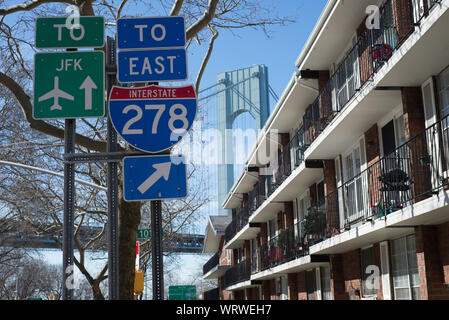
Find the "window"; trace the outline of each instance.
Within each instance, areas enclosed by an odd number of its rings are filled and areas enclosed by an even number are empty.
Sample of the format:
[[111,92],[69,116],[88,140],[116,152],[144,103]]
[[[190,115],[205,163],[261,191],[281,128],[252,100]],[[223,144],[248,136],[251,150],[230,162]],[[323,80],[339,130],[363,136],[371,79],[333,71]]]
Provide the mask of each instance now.
[[278,228],[277,219],[278,218],[275,218],[269,221],[269,235],[270,239],[274,238],[276,236]]
[[287,300],[288,298],[287,278],[285,277],[278,277],[280,278],[276,278],[275,282],[276,288],[276,300]]
[[317,184],[317,204],[318,210],[325,210],[325,202],[324,185],[324,181],[323,181]]
[[416,254],[415,238],[414,234],[406,237],[400,238],[391,242],[392,275],[393,277],[394,299],[398,300],[420,300],[419,287],[419,278]]
[[374,251],[373,247],[361,250],[361,260],[362,282],[362,293],[363,297],[371,297],[377,295],[377,291],[374,284],[372,280],[373,271],[371,268],[376,265],[375,262]]
[[331,267],[328,266],[324,267],[320,267],[321,285],[322,299],[325,300],[332,300],[332,297],[330,285],[330,268]]
[[251,270],[253,274],[257,272],[258,272],[259,268],[258,257],[258,246],[257,239],[253,239],[251,242],[251,266],[252,270]]
[[439,74],[437,78],[438,94],[439,100],[440,114],[440,118],[442,119],[448,115],[449,115],[449,67]]
[[301,239],[303,235],[302,228],[303,223],[304,225],[304,219],[307,214],[308,210],[310,206],[310,199],[309,194],[307,191],[303,196],[298,199],[297,200],[297,209],[295,213],[296,226],[295,231],[295,235],[296,239]]
[[368,209],[366,189],[367,191],[367,179],[365,170],[366,168],[365,141],[362,137],[358,142],[343,158],[343,176],[345,184],[344,185],[344,197],[346,212],[345,220],[350,223],[358,220],[363,217],[363,213],[365,209]]

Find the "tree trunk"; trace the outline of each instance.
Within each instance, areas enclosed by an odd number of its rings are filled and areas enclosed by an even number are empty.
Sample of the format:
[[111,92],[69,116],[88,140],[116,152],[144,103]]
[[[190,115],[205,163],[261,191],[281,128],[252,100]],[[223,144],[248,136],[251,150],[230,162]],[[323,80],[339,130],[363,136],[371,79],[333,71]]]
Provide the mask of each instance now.
[[105,299],[99,287],[101,282],[96,281],[92,286],[93,298],[95,300],[105,300]]
[[119,187],[119,266],[119,296],[120,300],[134,300],[134,284],[135,270],[136,248],[136,240],[137,232],[141,217],[140,212],[141,206],[141,202],[126,202],[123,197],[122,188]]

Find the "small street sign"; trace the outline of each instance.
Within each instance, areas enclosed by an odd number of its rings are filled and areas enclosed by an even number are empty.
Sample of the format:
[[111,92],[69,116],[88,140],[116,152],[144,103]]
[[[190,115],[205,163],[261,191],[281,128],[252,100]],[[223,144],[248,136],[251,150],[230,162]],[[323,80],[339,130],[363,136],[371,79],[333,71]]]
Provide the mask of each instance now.
[[187,196],[187,182],[185,158],[182,156],[164,155],[162,156],[147,156],[125,157],[123,165],[124,169],[124,200],[129,201],[156,200],[183,198]]
[[[137,235],[137,239],[150,239],[151,237],[151,229],[149,228],[147,229],[138,229]],[[162,236],[164,236],[164,232],[162,229]]]
[[169,300],[196,300],[196,286],[189,285],[186,285],[182,286],[169,286]]
[[160,48],[179,47],[185,47],[185,22],[184,17],[177,16],[169,17],[155,17],[133,18],[122,18],[117,20],[117,46],[119,50],[128,49]]
[[148,153],[158,153],[171,147],[181,140],[191,128],[196,116],[197,108],[197,101],[194,87],[192,85],[183,87],[167,87],[151,86],[136,88],[126,88],[114,86],[111,91],[109,101],[109,114],[113,125],[118,134],[127,142],[136,148]]
[[78,52],[67,52],[35,53],[33,118],[40,119],[76,118],[99,117],[104,116],[105,109],[104,96],[104,53],[100,51],[91,52],[82,51]]
[[174,48],[170,49],[143,50],[127,51],[118,51],[118,66],[117,77],[119,82],[124,83],[135,83],[163,81],[179,81],[188,79],[187,68],[187,60],[186,49],[182,48]]
[[35,44],[36,48],[100,48],[104,46],[104,17],[90,17],[85,16],[81,17],[53,17],[45,18],[41,17],[36,19],[36,27]]
[[137,233],[137,238],[140,239],[150,239],[151,237],[151,229],[139,229]]

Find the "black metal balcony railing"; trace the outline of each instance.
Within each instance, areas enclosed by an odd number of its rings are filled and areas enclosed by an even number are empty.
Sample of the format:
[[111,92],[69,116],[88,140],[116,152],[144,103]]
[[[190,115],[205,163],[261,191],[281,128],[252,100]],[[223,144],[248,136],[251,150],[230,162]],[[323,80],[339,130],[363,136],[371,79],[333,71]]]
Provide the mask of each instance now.
[[238,212],[234,218],[228,226],[226,227],[225,232],[225,238],[226,242],[228,242],[240,231],[248,224],[249,214],[249,202],[242,208],[240,208]]
[[319,95],[306,111],[303,120],[307,146],[311,144],[355,95],[359,91],[365,86],[388,60],[410,34],[414,31],[415,25],[413,18],[413,5],[412,0],[401,0],[394,3],[389,0],[379,9],[380,18],[378,26],[371,29],[367,29],[359,36],[355,45],[351,48]]
[[260,267],[261,271],[268,269],[303,256],[308,253],[308,249],[304,235],[304,233],[301,229],[301,224],[297,224],[292,227],[283,231],[278,235],[262,245],[259,249],[260,259],[261,263]]
[[[449,182],[449,115],[429,127],[400,146],[392,152],[371,165],[365,170],[345,183],[334,192],[329,195],[326,200],[326,208],[328,212],[328,224],[337,229],[347,227],[364,219],[370,219],[382,217],[427,198],[436,193]],[[343,212],[344,222],[338,223],[339,212]]]
[[232,267],[232,268],[226,271],[225,278],[225,286],[228,287],[235,284],[249,280],[250,280],[251,272],[251,261],[250,259],[246,259]]
[[326,219],[325,212],[314,208],[310,208],[307,217],[290,228],[283,230],[277,235],[264,244],[259,248],[260,260],[260,271],[262,271],[307,255],[309,252],[309,246],[318,243],[327,237],[326,230]]
[[215,288],[204,292],[203,294],[204,300],[220,300],[219,289],[220,288]]
[[427,17],[430,12],[435,6],[437,4],[441,4],[441,0],[414,0],[415,2],[414,10],[415,22],[418,26],[424,18]]
[[203,266],[203,275],[207,274],[207,273],[215,267],[219,265],[219,253],[215,253]]
[[248,197],[249,209],[249,215],[252,215],[260,206],[265,200],[266,198],[265,188],[265,184],[263,180],[256,183]]
[[[379,25],[365,30],[340,64],[328,82],[322,89],[319,95],[306,111],[303,118],[303,124],[289,143],[283,149],[278,158],[277,169],[272,175],[267,175],[256,186],[250,196],[250,201],[249,215],[253,214],[268,197],[289,177],[293,170],[304,161],[304,154],[307,149],[351,100],[373,77],[389,60],[393,54],[414,31],[417,24],[441,1],[437,0],[387,0],[379,10],[380,16]],[[366,186],[368,177],[366,171],[333,194],[329,195],[327,202],[335,207],[331,210],[346,210],[345,222],[356,221],[366,215],[363,211],[369,211],[370,205],[365,205],[366,198],[362,198],[361,186]],[[249,221],[244,217],[240,216],[229,227],[227,240],[230,240],[242,227],[240,223]],[[346,192],[347,203],[346,207],[335,204],[338,197],[342,198]],[[336,215],[328,224],[327,229],[336,229],[338,224]],[[372,172],[381,170],[381,164],[377,164],[378,168],[370,168]],[[354,199],[357,205],[351,204]],[[396,196],[403,197],[404,193]]]

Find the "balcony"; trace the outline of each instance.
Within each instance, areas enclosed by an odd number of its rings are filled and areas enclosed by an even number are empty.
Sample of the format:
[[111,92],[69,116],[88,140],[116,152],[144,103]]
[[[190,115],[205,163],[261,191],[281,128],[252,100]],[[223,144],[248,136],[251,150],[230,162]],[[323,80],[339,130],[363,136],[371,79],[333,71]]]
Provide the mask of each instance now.
[[447,116],[411,139],[392,152],[371,165],[365,170],[347,181],[334,192],[327,196],[326,201],[328,224],[335,231],[348,229],[355,225],[378,218],[382,218],[394,212],[405,208],[435,195],[449,183],[449,117]]
[[310,208],[307,217],[290,228],[283,230],[277,235],[261,246],[259,250],[260,254],[261,266],[259,271],[263,271],[302,257],[309,254],[309,246],[310,246],[323,240],[326,236],[326,218],[325,211],[314,208]]
[[358,37],[357,41],[337,67],[334,73],[319,95],[306,111],[303,120],[306,137],[306,144],[310,146],[332,121],[364,86],[367,82],[372,81],[373,77],[388,61],[415,29],[415,25],[413,17],[413,5],[411,0],[399,1],[393,5],[392,1],[388,0],[379,10],[379,25],[371,29],[367,29]]
[[228,288],[232,286],[242,282],[248,281],[250,280],[251,272],[251,261],[250,259],[246,259],[234,266],[226,272],[225,277],[225,287]]
[[442,0],[414,0],[415,2],[414,11],[415,23],[416,25],[420,25],[421,21],[428,16],[430,12],[437,4],[441,4]]
[[249,215],[249,202],[242,208],[240,208],[236,215],[230,224],[226,227],[225,234],[225,239],[228,244],[240,230],[241,231],[248,223]]
[[[274,208],[265,208],[263,213],[253,217],[255,213],[266,201],[291,175],[293,171],[305,161],[305,152],[309,150],[308,158],[319,159],[328,159],[337,152],[335,148],[341,149],[341,145],[333,143],[335,139],[342,139],[337,136],[328,138],[326,143],[318,151],[315,144],[311,149],[310,146],[356,96],[390,60],[402,45],[436,6],[441,1],[435,0],[403,0],[395,2],[387,0],[379,11],[380,16],[379,25],[372,29],[367,29],[358,36],[357,41],[337,67],[330,79],[304,114],[302,125],[290,141],[283,149],[278,158],[278,169],[271,175],[266,176],[254,187],[249,196],[250,207],[245,213],[244,219],[239,214],[229,227],[228,241],[237,235],[251,221],[255,223],[266,222]],[[334,234],[348,226],[366,219],[368,215],[364,212],[377,203],[362,203],[367,200],[361,197],[361,186],[368,186],[367,177],[360,176],[355,178],[333,194],[329,196],[327,210],[333,210],[337,213],[328,217],[326,229],[327,234]],[[315,172],[291,179],[280,194],[275,196],[275,201],[289,201],[298,186],[292,187],[294,181],[302,189],[304,184],[316,176]],[[375,118],[391,108],[388,103],[394,103],[400,95],[382,92],[371,97],[368,104],[386,105],[377,111]],[[400,199],[387,199],[393,195],[384,191],[378,194],[384,196],[379,201],[393,201],[400,203]],[[377,164],[378,168],[371,167],[370,171],[381,170],[393,160],[384,160],[385,164]],[[239,240],[249,239],[245,229],[239,236]],[[357,124],[357,128],[366,128],[364,120]],[[404,197],[403,192],[394,197]],[[406,161],[406,159],[397,159],[397,161]],[[398,163],[397,167],[406,165]],[[342,197],[346,192],[346,198]],[[338,199],[346,199],[339,202]]]

